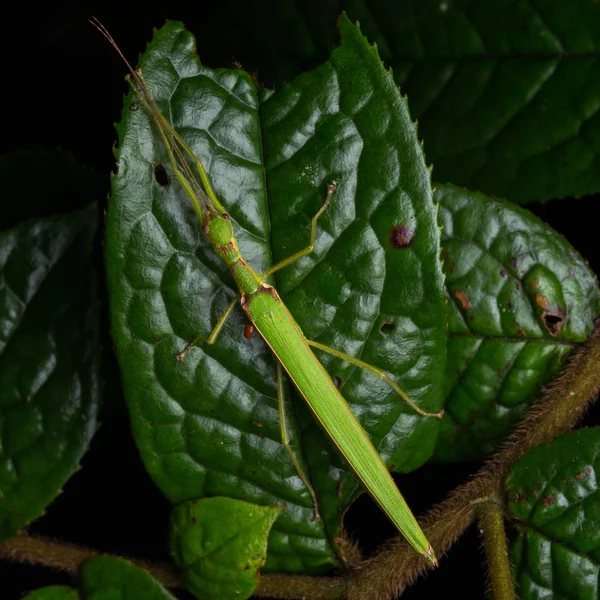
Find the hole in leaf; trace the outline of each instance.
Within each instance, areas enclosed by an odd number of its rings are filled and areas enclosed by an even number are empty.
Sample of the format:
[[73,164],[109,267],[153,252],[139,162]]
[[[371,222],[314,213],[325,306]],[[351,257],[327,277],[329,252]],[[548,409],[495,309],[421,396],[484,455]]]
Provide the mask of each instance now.
[[560,332],[564,324],[565,318],[565,314],[561,311],[543,311],[541,316],[545,329],[553,336],[557,336]]
[[165,168],[162,164],[158,164],[154,166],[154,174],[155,180],[160,187],[167,187],[170,183],[170,178]]
[[393,334],[396,329],[396,324],[390,321],[385,321],[380,325],[379,329],[380,333],[387,335]]

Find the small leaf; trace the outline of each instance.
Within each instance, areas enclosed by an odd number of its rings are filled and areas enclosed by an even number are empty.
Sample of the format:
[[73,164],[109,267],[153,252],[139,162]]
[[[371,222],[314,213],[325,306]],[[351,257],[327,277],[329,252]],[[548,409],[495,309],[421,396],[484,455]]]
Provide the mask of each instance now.
[[551,444],[543,444],[533,449],[512,468],[505,481],[508,509],[515,522],[517,536],[512,545],[512,556],[520,600],[547,599],[597,599],[600,595],[600,428],[591,428],[568,433],[558,438]]
[[[243,257],[259,272],[308,245],[311,219],[323,203],[328,182],[338,181],[336,195],[319,221],[314,253],[276,274],[276,286],[305,334],[387,370],[417,403],[432,411],[439,410],[445,351],[445,315],[437,217],[424,156],[405,102],[374,48],[345,17],[340,20],[342,42],[325,64],[274,93],[258,89],[251,76],[240,70],[211,70],[200,65],[194,53],[194,40],[181,24],[170,22],[157,32],[140,63],[147,83],[158,104],[205,165],[220,199],[229,211]],[[247,320],[236,307],[214,345],[198,344],[181,363],[173,358],[192,338],[209,333],[237,291],[230,272],[203,236],[191,203],[177,183],[160,139],[146,111],[129,109],[134,100],[130,93],[119,128],[118,173],[114,179],[107,220],[107,265],[113,335],[136,441],[150,475],[173,504],[202,497],[225,496],[263,505],[287,505],[271,530],[266,571],[324,572],[337,563],[342,514],[362,488],[298,397],[289,420],[292,441],[315,486],[322,520],[314,520],[313,499],[281,443],[274,357],[258,335],[247,341],[243,334]],[[343,387],[343,394],[390,468],[412,471],[429,458],[439,427],[438,419],[419,417],[381,379],[336,359],[318,356]]]
[[80,212],[27,222],[0,234],[0,539],[11,537],[42,512],[76,470],[95,430],[100,397],[98,315],[95,294],[95,279],[90,260],[91,245],[96,225],[96,208],[93,206]]
[[187,588],[201,598],[207,600],[245,599],[251,596],[258,583],[258,571],[265,564],[268,535],[272,525],[279,515],[283,507],[260,506],[229,498],[216,497],[181,503],[172,511],[170,545],[173,559],[184,571],[184,580]]
[[34,591],[27,595],[21,600],[80,600],[80,596],[76,590],[67,586],[48,586]]
[[559,371],[574,348],[588,339],[600,312],[600,295],[595,276],[581,257],[562,237],[529,212],[510,203],[447,185],[439,185],[436,192],[443,229],[443,253],[448,303],[448,360],[445,385],[445,413],[435,452],[436,459],[447,461],[476,459],[488,454],[501,442],[542,389]]
[[123,559],[111,556],[102,556],[86,561],[80,570],[82,600],[176,600],[173,596],[144,569],[134,565]]

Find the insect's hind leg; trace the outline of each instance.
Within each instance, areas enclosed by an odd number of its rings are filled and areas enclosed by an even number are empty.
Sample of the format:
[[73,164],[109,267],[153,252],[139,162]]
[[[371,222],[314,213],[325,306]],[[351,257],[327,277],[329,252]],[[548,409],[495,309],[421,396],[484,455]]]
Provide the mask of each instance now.
[[444,413],[444,409],[434,413],[426,411],[417,406],[404,390],[397,385],[387,374],[386,372],[372,365],[338,350],[311,340],[306,339],[306,343],[311,346],[375,374],[382,379],[416,412],[423,416],[441,419]]
[[311,253],[314,249],[314,245],[316,237],[316,225],[318,220],[326,209],[331,200],[333,194],[337,188],[337,182],[333,181],[327,184],[327,193],[325,201],[319,210],[314,216],[311,221],[311,232],[309,245],[303,249],[273,266],[262,274],[260,278],[264,278],[285,267],[288,266],[300,258]]
[[208,337],[200,335],[196,336],[192,341],[188,343],[182,351],[175,354],[174,357],[182,363],[188,352],[193,348],[201,341],[203,341],[208,344],[214,344],[223,327],[229,316],[239,299],[239,295],[236,295],[226,309],[219,319],[219,320]]
[[292,428],[290,423],[291,415],[291,405],[289,394],[286,394],[282,365],[277,361],[277,369],[276,373],[278,404],[280,419],[280,425],[282,442],[288,453],[298,475],[307,488],[311,496],[313,504],[313,521],[321,521],[316,494],[305,469],[302,458],[297,455],[294,449],[292,439]]

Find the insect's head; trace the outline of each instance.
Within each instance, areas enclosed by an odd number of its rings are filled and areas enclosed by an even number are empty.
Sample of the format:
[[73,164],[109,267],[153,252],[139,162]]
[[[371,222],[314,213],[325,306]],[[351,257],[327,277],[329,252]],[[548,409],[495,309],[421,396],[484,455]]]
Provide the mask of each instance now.
[[233,239],[233,230],[230,218],[227,213],[211,212],[206,214],[205,212],[204,223],[202,230],[214,246],[224,246],[229,244]]

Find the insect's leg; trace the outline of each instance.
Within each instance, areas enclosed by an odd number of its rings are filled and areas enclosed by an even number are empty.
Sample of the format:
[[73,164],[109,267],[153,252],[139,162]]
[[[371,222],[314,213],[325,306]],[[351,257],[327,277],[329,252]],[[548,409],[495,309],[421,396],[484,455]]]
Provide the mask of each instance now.
[[412,408],[419,414],[428,417],[433,417],[441,419],[444,413],[444,408],[437,412],[433,413],[425,411],[416,405],[404,391],[382,370],[372,365],[354,357],[330,347],[311,340],[306,340],[308,345],[362,368],[378,376],[382,379]]
[[314,216],[311,221],[311,232],[309,245],[302,250],[285,259],[279,263],[273,266],[262,274],[261,277],[264,278],[281,269],[291,264],[300,258],[311,253],[314,249],[314,245],[316,236],[316,225],[319,218],[323,213],[327,207],[337,187],[337,183],[334,180],[327,185],[327,193],[325,201],[319,210]]
[[221,330],[239,299],[239,295],[236,295],[219,319],[216,325],[208,337],[200,335],[197,336],[189,343],[185,347],[182,351],[174,355],[176,359],[182,362],[185,358],[188,352],[201,341],[203,341],[208,344],[213,344],[216,340]]
[[315,491],[309,479],[304,466],[302,458],[297,455],[293,447],[292,437],[294,433],[291,423],[291,402],[289,394],[285,391],[285,384],[281,364],[277,361],[277,369],[276,373],[278,402],[282,442],[288,453],[299,477],[306,486],[312,498],[313,506],[313,521],[320,521],[321,519],[319,512],[317,499]]

